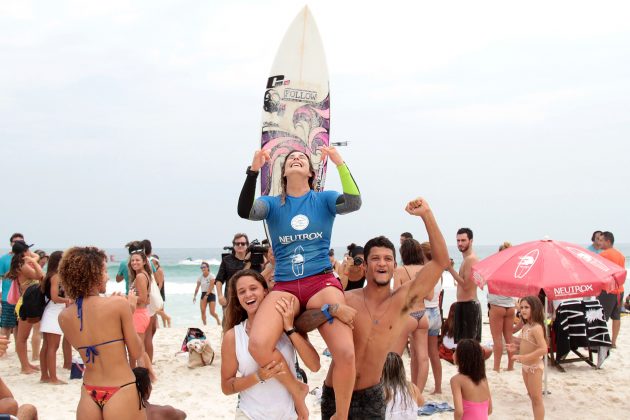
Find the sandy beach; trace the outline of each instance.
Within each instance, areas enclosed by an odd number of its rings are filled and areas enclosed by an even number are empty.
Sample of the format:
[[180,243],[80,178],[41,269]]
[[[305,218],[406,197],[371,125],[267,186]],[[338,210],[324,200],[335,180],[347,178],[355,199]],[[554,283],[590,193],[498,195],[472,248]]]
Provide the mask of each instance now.
[[[150,400],[155,404],[169,404],[186,411],[189,419],[233,419],[238,396],[224,396],[220,387],[220,354],[221,332],[217,325],[203,328],[216,351],[216,358],[212,366],[192,369],[187,368],[187,354],[177,354],[186,330],[182,328],[159,329],[155,338],[155,357],[154,364],[159,377]],[[572,419],[617,419],[627,405],[628,392],[623,383],[630,366],[630,359],[621,357],[630,351],[629,317],[622,317],[622,326],[617,349],[613,351],[601,370],[596,370],[583,363],[564,365],[567,373],[562,373],[553,367],[549,371],[549,387],[551,394],[544,399],[548,419],[561,419],[570,415]],[[68,385],[57,386],[39,383],[39,375],[20,375],[18,359],[11,345],[9,354],[0,361],[0,374],[20,403],[32,403],[37,406],[41,419],[73,419],[80,392],[81,380],[71,380]],[[492,394],[494,410],[492,417],[496,419],[531,419],[530,402],[526,395],[519,368],[514,371],[497,373],[491,370],[492,359],[486,363]],[[433,379],[430,372],[424,397],[428,400],[452,402],[449,380],[456,372],[456,368],[443,361],[443,393],[440,397],[427,395],[433,388]],[[322,355],[322,369],[317,373],[308,373],[310,390],[321,386],[331,359]],[[307,402],[314,420],[320,418],[319,406],[315,396],[309,394]],[[326,346],[316,331],[309,336],[320,354]],[[61,352],[57,360],[60,378],[66,380],[70,373],[61,369]],[[489,326],[484,323],[483,342],[490,341]],[[442,413],[428,418],[441,419],[452,418],[452,413]],[[404,358],[409,373],[409,359],[406,354]]]

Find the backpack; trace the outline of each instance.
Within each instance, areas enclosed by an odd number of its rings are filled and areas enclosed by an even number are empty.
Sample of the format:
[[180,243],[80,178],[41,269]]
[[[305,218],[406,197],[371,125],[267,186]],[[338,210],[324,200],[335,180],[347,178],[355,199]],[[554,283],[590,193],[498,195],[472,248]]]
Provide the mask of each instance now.
[[43,314],[45,308],[48,303],[44,293],[41,289],[39,284],[33,284],[26,289],[22,297],[22,304],[19,311],[19,315],[20,319],[33,323],[39,322]]
[[187,347],[188,342],[194,339],[197,339],[206,340],[206,338],[205,334],[201,329],[193,327],[189,328],[188,328],[187,332],[182,344],[181,349],[182,352],[188,352],[188,345]]

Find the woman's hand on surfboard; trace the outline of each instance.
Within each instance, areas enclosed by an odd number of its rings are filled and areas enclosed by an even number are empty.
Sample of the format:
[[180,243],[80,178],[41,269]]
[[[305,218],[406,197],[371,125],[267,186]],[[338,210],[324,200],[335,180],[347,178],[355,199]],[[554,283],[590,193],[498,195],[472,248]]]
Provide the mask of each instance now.
[[266,162],[270,161],[270,155],[268,151],[266,150],[260,149],[255,152],[251,167],[252,172],[253,171],[259,171]]
[[338,166],[342,165],[344,162],[342,158],[337,149],[333,146],[328,147],[324,146],[323,145],[320,149],[322,153],[322,160],[326,158],[327,157],[331,160],[332,160],[335,165]]
[[431,211],[429,205],[425,199],[419,197],[410,201],[405,208],[405,211],[412,215],[423,217]]

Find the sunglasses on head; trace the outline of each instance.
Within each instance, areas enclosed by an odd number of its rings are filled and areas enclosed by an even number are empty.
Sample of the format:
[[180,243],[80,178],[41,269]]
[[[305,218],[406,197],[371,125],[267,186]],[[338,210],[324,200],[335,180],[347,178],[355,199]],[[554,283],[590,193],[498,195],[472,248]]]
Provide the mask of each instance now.
[[130,250],[129,254],[144,254],[144,250],[142,249],[138,249],[134,250]]
[[234,242],[233,245],[236,246],[247,246],[247,242]]

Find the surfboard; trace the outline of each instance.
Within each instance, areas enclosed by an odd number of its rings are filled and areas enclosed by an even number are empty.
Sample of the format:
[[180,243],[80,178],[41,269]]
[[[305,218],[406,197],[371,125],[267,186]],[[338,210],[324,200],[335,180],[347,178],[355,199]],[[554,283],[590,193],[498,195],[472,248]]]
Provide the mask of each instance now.
[[281,191],[281,169],[288,152],[295,149],[302,151],[310,157],[316,172],[315,190],[320,192],[324,188],[326,168],[326,160],[321,157],[320,147],[329,145],[330,117],[330,98],[328,70],[322,42],[314,18],[306,5],[290,25],[277,51],[265,88],[262,117],[261,147],[270,152],[271,160],[261,168],[261,195],[279,195]]

